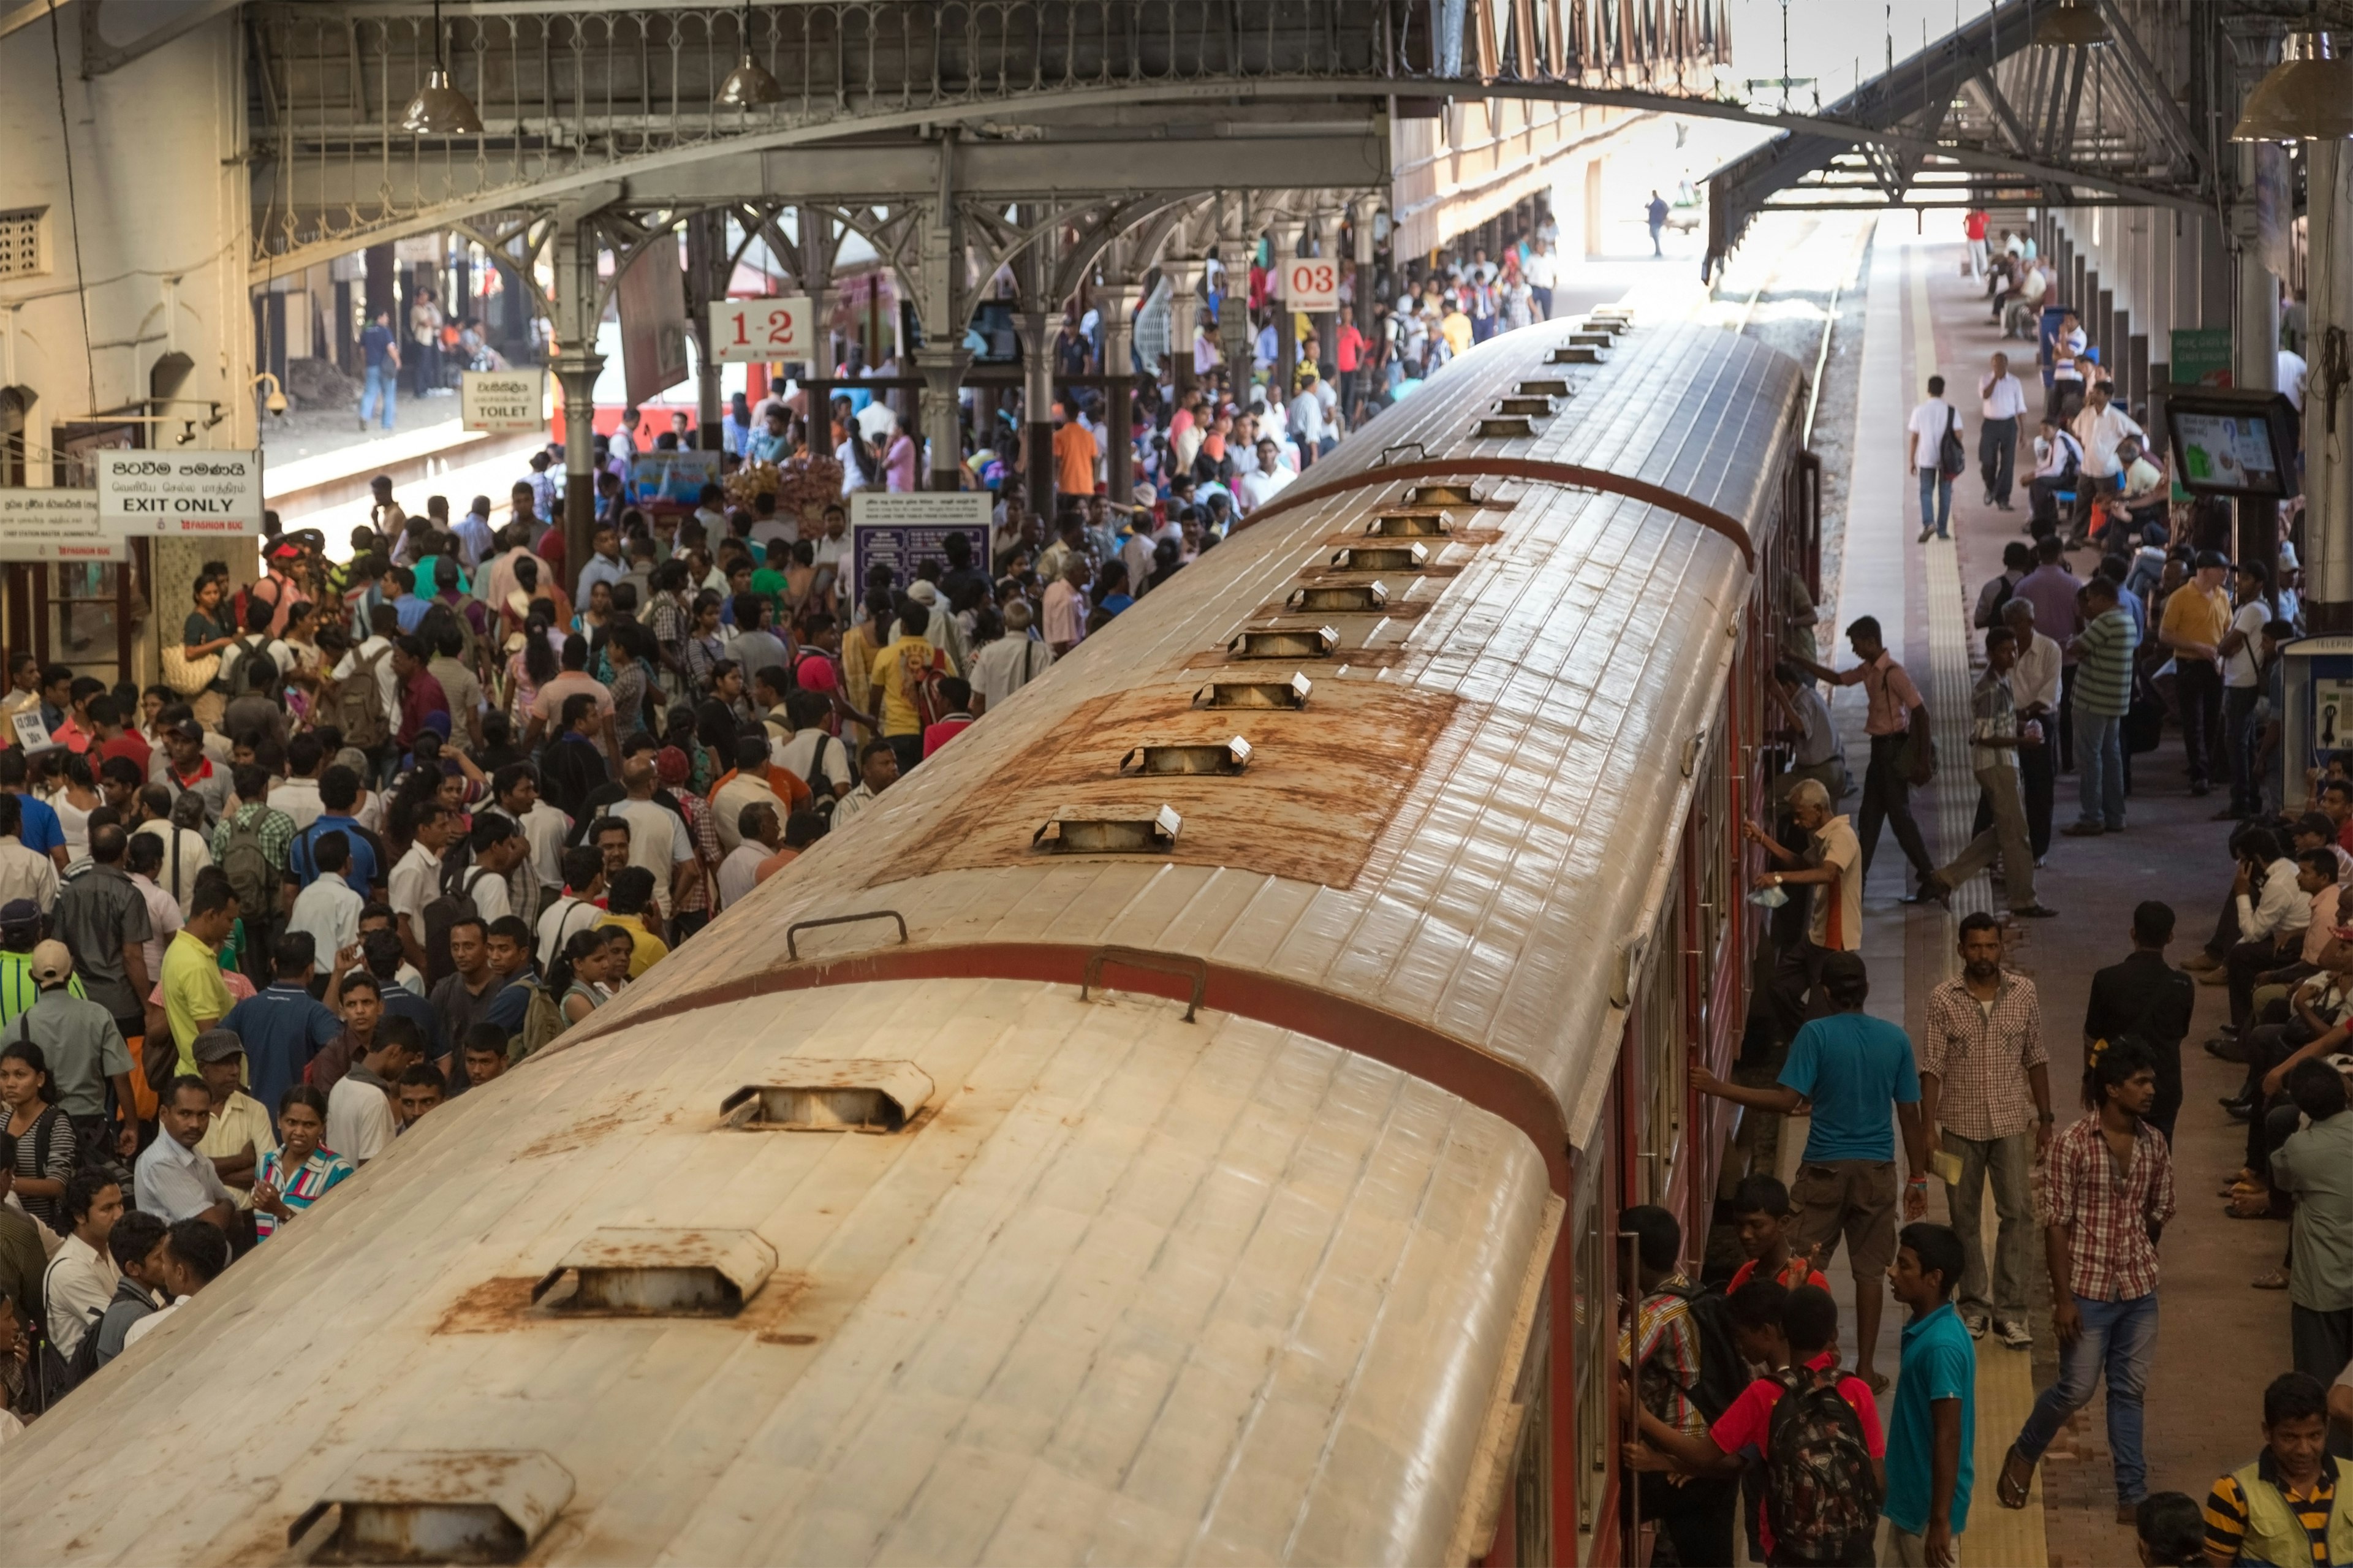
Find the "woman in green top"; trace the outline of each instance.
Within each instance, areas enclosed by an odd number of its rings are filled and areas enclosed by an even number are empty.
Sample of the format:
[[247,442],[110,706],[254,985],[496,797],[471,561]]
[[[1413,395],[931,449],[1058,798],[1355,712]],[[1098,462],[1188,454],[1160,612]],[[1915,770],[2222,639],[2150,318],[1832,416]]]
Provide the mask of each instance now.
[[[227,587],[220,577],[207,574],[197,580],[192,593],[195,607],[184,621],[183,656],[191,662],[218,654],[237,638],[224,606]],[[225,676],[219,673],[192,701],[197,719],[208,725],[217,725],[224,711],[228,689]]]

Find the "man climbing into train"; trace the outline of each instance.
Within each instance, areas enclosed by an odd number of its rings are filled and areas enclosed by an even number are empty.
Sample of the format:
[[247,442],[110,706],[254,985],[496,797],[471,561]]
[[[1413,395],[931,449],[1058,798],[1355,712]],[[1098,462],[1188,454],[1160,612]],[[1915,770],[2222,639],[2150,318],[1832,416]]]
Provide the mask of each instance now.
[[1862,845],[1847,817],[1833,813],[1831,793],[1820,780],[1801,779],[1789,792],[1788,802],[1792,824],[1806,837],[1803,852],[1787,847],[1762,822],[1745,823],[1744,835],[1765,849],[1773,863],[1758,874],[1756,886],[1760,889],[1803,886],[1811,891],[1806,936],[1785,946],[1778,957],[1770,997],[1784,1037],[1793,1036],[1809,1018],[1825,1016],[1832,1010],[1821,987],[1822,962],[1833,952],[1859,951],[1862,940]]
[[1823,960],[1820,983],[1836,1013],[1808,1022],[1792,1041],[1778,1085],[1752,1088],[1723,1081],[1704,1067],[1692,1067],[1690,1082],[1702,1093],[1784,1116],[1810,1106],[1810,1130],[1791,1195],[1799,1214],[1789,1243],[1799,1251],[1845,1239],[1856,1287],[1857,1374],[1878,1394],[1889,1385],[1873,1363],[1885,1297],[1882,1280],[1895,1257],[1899,1192],[1894,1172],[1894,1125],[1901,1122],[1908,1179],[1900,1194],[1904,1217],[1916,1221],[1926,1210],[1926,1150],[1917,1069],[1909,1038],[1900,1026],[1862,1014],[1870,985],[1861,954],[1841,952]]

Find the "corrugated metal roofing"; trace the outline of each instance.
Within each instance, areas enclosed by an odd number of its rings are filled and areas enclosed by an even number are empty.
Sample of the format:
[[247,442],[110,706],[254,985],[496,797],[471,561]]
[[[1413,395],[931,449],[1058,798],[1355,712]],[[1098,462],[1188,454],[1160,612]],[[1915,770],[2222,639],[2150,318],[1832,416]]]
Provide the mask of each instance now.
[[[1542,1161],[1509,1124],[1393,1068],[1271,1026],[1134,996],[1080,1003],[1068,986],[986,981],[840,987],[707,1010],[689,1028],[625,1034],[554,1056],[452,1103],[233,1270],[8,1449],[10,1560],[143,1563],[264,1560],[311,1505],[385,1455],[545,1456],[573,1489],[529,1561],[658,1563],[1428,1562],[1440,1557],[1461,1510],[1481,1422],[1503,1376],[1529,1259],[1543,1251],[1547,1200]],[[714,1233],[753,1234],[775,1265],[737,1319],[585,1317],[528,1305],[530,1286],[601,1235],[675,1232],[705,1256]],[[727,1129],[721,1104],[742,1085],[795,1081],[834,1058],[910,1062],[940,1088],[908,1131],[888,1135]]]

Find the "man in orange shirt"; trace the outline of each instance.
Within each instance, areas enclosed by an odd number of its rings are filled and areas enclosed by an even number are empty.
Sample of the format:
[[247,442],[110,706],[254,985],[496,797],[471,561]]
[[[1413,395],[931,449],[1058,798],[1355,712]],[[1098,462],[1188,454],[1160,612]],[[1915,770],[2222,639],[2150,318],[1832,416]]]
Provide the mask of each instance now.
[[1099,453],[1094,437],[1066,406],[1057,405],[1064,420],[1056,432],[1053,441],[1057,474],[1056,488],[1060,496],[1088,496],[1096,492],[1095,465]]

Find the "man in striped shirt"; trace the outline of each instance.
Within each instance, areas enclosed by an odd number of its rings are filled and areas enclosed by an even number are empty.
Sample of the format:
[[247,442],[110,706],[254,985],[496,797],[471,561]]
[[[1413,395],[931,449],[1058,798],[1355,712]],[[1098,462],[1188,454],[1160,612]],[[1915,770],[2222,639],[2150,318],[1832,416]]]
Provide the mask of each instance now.
[[2080,818],[2062,831],[2072,837],[2089,837],[2124,830],[2125,803],[2121,722],[2130,705],[2132,662],[2139,637],[2133,618],[2120,607],[2116,584],[2096,575],[2084,587],[2088,624],[2067,646],[2077,660],[2077,677],[2070,697],[2080,790]]
[[2213,1562],[2264,1563],[2284,1568],[2321,1567],[2353,1557],[2353,1489],[2340,1489],[2337,1461],[2327,1452],[2328,1425],[2326,1391],[2316,1377],[2291,1372],[2275,1378],[2265,1390],[2263,1401],[2264,1449],[2253,1463],[2217,1479],[2205,1504],[2206,1550]]

